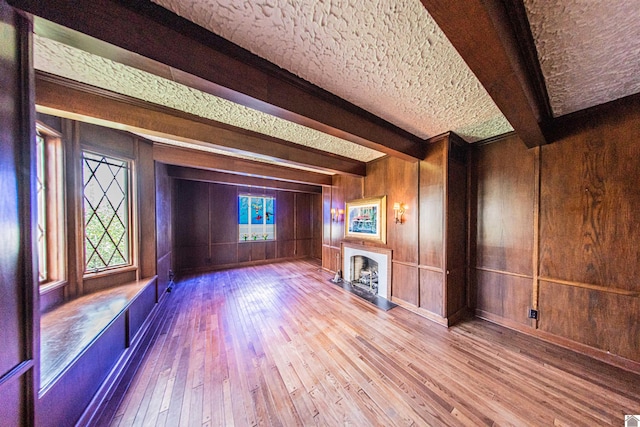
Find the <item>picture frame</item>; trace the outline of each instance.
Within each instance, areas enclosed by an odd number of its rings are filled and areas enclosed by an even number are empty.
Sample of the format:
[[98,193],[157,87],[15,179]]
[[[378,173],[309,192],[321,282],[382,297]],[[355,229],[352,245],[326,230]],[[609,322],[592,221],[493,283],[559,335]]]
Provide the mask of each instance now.
[[347,202],[345,206],[345,238],[374,240],[386,244],[386,196],[381,196],[354,200]]

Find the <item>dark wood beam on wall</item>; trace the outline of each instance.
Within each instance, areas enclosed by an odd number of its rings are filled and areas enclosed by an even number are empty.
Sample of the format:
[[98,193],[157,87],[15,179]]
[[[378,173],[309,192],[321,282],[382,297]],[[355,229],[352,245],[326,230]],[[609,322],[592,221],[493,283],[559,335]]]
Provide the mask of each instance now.
[[421,0],[424,6],[476,76],[513,127],[515,131],[528,147],[540,146],[547,142],[541,129],[541,108],[536,101],[536,96],[522,57],[511,21],[501,0],[470,0],[462,1],[436,0]]
[[268,159],[285,163],[313,167],[334,173],[362,176],[366,175],[366,166],[363,162],[285,141],[255,132],[237,128],[211,120],[143,101],[44,73],[38,72],[36,76],[36,104],[42,112],[134,132],[139,132],[194,143],[228,148],[238,152],[255,153]]
[[155,143],[154,148],[154,160],[162,163],[211,171],[228,172],[241,175],[263,178],[268,178],[295,183],[300,183],[315,186],[330,186],[332,182],[332,176],[319,173],[237,158],[224,156],[212,153]]
[[173,166],[169,166],[168,171],[169,176],[174,178],[215,183],[228,184],[230,185],[255,187],[288,191],[321,194],[322,190],[322,186],[314,186],[303,184],[275,180],[249,176],[240,175],[222,172]]
[[82,44],[83,49],[99,55],[122,55],[117,52],[109,52],[109,48],[95,38],[142,56],[135,60],[141,61],[143,57],[169,66],[185,83],[192,78],[200,89],[252,108],[286,119],[394,156],[414,161],[422,156],[423,146],[421,139],[378,117],[290,73],[185,19],[147,0],[124,1],[112,0],[98,0],[87,2],[48,0],[10,0],[11,5],[81,33],[63,35],[67,40],[88,35],[95,39],[86,38],[74,42]]

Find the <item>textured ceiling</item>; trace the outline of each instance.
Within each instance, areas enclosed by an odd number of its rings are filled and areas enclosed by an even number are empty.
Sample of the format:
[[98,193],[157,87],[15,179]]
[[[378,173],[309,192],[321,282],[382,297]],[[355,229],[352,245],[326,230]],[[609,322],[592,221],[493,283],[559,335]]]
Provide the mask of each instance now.
[[318,86],[422,138],[427,138],[452,130],[470,142],[509,132],[513,129],[419,0],[336,1],[324,0],[153,0],[158,4]]
[[636,0],[550,0],[546,1],[524,0],[525,5],[554,116],[560,116],[640,92],[640,3]]
[[[383,156],[385,154],[289,121],[284,120],[157,76],[36,35],[34,39],[34,65],[36,69],[71,79],[149,102],[260,133],[288,141],[366,162]],[[266,160],[255,155],[250,157],[255,160]]]

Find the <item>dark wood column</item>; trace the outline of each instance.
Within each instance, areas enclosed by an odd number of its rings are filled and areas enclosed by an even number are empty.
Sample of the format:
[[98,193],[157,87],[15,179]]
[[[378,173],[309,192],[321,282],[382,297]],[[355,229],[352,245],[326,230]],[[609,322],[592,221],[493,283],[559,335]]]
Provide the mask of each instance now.
[[33,81],[31,47],[31,22],[4,2],[0,1],[0,102],[0,218],[2,230],[2,243],[0,247],[0,324],[0,402],[0,425],[30,426],[35,424],[35,402],[37,394],[38,339],[36,326],[39,322],[38,313],[34,308],[37,297],[37,263],[32,249],[35,247],[32,226],[35,221],[32,214],[34,179],[35,173],[30,173],[35,167],[32,161],[35,136]]

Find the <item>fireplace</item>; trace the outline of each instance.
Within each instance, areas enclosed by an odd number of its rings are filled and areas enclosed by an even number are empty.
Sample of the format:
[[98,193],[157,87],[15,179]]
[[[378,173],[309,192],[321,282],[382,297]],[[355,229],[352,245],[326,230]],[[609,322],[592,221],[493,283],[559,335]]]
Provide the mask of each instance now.
[[343,263],[343,276],[344,280],[349,282],[353,285],[366,290],[373,294],[390,300],[391,294],[391,255],[392,251],[388,249],[373,247],[367,247],[360,245],[347,243],[343,243],[342,247]]
[[352,285],[357,286],[377,295],[379,279],[378,268],[378,263],[372,259],[362,255],[355,255],[350,258],[351,266],[350,277],[345,277]]

